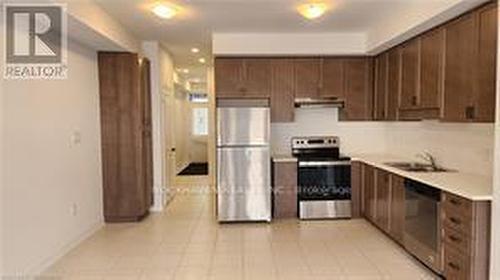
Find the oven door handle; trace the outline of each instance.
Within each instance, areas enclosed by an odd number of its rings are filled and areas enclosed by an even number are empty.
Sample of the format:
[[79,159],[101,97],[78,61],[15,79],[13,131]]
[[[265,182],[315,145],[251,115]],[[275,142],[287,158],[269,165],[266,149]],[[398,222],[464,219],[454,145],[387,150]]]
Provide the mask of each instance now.
[[350,166],[352,162],[348,161],[302,161],[300,162],[299,163],[299,167],[313,167],[332,166]]

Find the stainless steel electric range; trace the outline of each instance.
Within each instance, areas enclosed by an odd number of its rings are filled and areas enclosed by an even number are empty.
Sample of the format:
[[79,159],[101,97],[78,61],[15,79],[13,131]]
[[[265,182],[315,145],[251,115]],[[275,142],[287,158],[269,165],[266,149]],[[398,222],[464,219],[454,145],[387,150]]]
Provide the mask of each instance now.
[[326,137],[296,137],[292,138],[292,153],[298,160],[298,190],[299,218],[305,219],[351,218],[351,163],[349,157],[345,157],[340,154],[339,138],[331,135]]

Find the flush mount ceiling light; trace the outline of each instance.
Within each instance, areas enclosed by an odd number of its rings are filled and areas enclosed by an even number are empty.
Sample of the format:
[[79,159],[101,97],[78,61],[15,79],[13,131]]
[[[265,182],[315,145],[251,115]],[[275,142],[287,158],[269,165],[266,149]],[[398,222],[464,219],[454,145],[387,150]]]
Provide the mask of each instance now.
[[201,51],[197,48],[192,48],[191,51],[193,53],[198,53]]
[[178,14],[179,10],[179,8],[173,5],[169,4],[162,3],[156,5],[152,8],[152,12],[156,15],[161,18],[168,19],[170,19],[174,17]]
[[203,64],[206,63],[206,59],[204,58],[199,58],[198,61]]
[[308,19],[314,19],[318,18],[324,14],[328,8],[326,4],[322,3],[309,3],[301,5],[298,8],[298,12],[304,17]]

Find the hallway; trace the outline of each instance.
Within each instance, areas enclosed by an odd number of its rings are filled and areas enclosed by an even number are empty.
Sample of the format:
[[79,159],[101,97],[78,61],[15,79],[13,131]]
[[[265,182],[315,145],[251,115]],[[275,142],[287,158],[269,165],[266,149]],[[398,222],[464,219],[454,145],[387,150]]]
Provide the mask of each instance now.
[[229,224],[219,225],[214,219],[214,209],[209,189],[192,187],[178,193],[164,213],[151,215],[143,222],[136,224],[107,225],[71,252],[49,270],[44,275],[73,279],[155,279],[198,280],[207,279],[230,280],[277,279],[289,280],[300,279],[434,279],[431,273],[376,229],[363,220],[297,222],[293,220],[283,222],[275,221],[271,224]]

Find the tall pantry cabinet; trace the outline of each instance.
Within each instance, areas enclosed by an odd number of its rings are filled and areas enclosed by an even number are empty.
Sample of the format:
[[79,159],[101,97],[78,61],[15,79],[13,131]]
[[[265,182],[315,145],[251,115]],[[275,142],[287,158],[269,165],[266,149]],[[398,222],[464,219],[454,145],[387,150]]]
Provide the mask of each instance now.
[[150,62],[146,59],[140,59],[136,53],[116,52],[100,52],[98,56],[100,99],[102,158],[104,217],[106,222],[127,222],[138,221],[146,216],[152,202],[152,187],[153,183],[152,170],[151,106],[150,85]]

